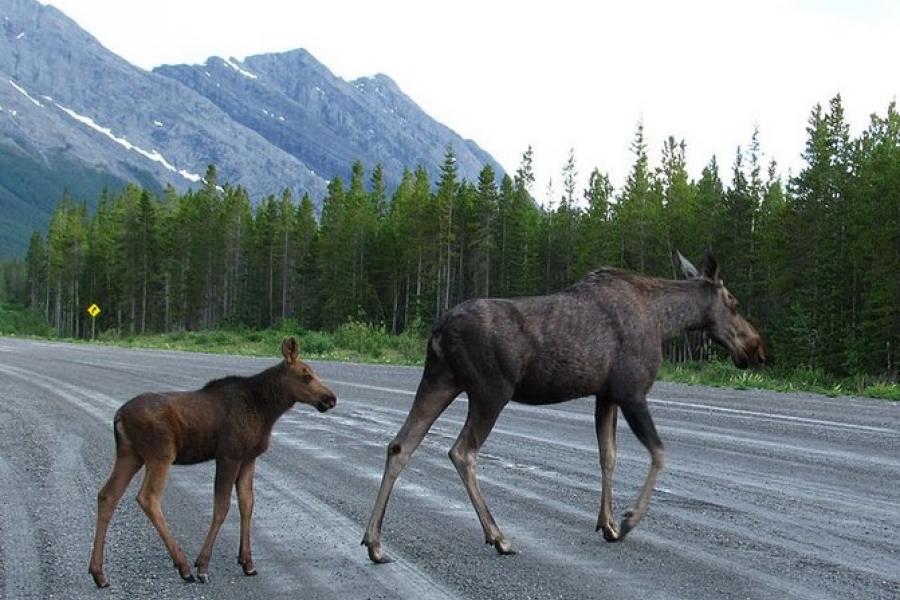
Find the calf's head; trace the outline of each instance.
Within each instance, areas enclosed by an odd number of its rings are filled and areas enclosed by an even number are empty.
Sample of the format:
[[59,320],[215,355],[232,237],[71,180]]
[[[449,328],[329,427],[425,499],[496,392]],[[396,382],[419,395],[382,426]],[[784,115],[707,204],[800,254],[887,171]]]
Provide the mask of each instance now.
[[766,360],[763,341],[756,329],[738,312],[738,301],[725,286],[721,278],[720,269],[716,259],[708,250],[704,255],[699,270],[678,252],[677,257],[685,274],[689,278],[701,280],[707,287],[710,297],[703,329],[709,337],[729,351],[736,366],[742,369],[762,366]]
[[310,366],[299,359],[299,345],[296,339],[292,336],[284,339],[282,345],[282,351],[285,361],[285,393],[296,403],[302,403],[312,405],[320,412],[324,412],[334,407],[337,401],[334,392],[321,381]]

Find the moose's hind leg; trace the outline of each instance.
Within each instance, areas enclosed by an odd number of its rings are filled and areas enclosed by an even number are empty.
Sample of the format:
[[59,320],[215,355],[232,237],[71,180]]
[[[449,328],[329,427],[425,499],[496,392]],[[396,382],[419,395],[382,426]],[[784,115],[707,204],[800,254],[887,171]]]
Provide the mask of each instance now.
[[108,587],[109,581],[103,571],[103,561],[104,549],[109,522],[121,498],[132,479],[142,465],[141,461],[133,454],[119,451],[109,478],[98,494],[97,501],[97,520],[94,543],[89,566],[89,571],[97,587],[101,588]]
[[382,549],[380,539],[381,530],[387,504],[395,482],[429,429],[434,422],[460,392],[448,378],[431,376],[430,365],[426,365],[426,369],[409,413],[401,429],[388,446],[384,473],[371,517],[362,541],[367,548],[370,560],[376,563],[389,562]]
[[516,554],[510,543],[499,529],[483,497],[476,475],[476,468],[478,452],[490,433],[501,411],[508,401],[509,394],[499,394],[475,392],[469,392],[469,410],[467,419],[456,441],[450,451],[449,455],[461,478],[485,533],[485,542],[494,546],[499,554]]

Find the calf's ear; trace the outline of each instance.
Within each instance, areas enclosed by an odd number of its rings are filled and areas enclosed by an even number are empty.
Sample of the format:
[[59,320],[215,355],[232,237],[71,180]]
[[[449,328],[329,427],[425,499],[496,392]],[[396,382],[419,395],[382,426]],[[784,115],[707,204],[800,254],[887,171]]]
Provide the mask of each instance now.
[[296,362],[299,352],[299,345],[296,339],[292,335],[284,338],[282,345],[282,353],[286,361],[290,363]]

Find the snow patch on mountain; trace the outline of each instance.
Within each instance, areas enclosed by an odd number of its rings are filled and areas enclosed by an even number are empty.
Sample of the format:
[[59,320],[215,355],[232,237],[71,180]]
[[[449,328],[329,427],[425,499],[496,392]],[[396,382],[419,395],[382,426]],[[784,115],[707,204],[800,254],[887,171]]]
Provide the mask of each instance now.
[[82,115],[67,107],[54,103],[58,108],[77,121],[101,133],[123,147],[130,151],[133,151],[153,161],[158,163],[171,172],[177,173],[186,179],[193,182],[198,182],[202,180],[201,176],[197,174],[189,172],[183,169],[178,169],[168,161],[156,150],[148,151],[133,144],[125,138],[115,135],[111,130],[96,123],[92,118]]
[[23,95],[34,104],[39,107],[43,108],[44,106],[43,104],[34,98],[24,89],[20,86],[16,84],[13,80],[8,80],[9,84]]
[[234,57],[223,59],[226,65],[227,65],[235,70],[245,77],[255,80],[258,79],[258,76],[246,70],[240,66]]

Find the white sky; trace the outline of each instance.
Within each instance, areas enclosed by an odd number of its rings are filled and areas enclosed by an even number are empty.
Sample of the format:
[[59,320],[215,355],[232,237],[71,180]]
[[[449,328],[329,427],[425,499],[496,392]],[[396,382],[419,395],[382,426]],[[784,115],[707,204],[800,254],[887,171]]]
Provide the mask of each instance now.
[[163,63],[200,63],[212,55],[237,57],[304,47],[344,80],[381,72],[390,75],[425,111],[488,150],[512,174],[528,144],[534,146],[537,177],[534,196],[543,201],[550,176],[559,195],[560,171],[570,148],[574,148],[582,187],[594,165],[609,173],[617,187],[623,183],[633,159],[629,149],[638,121],[643,119],[651,165],[657,164],[663,139],[669,135],[686,139],[689,171],[694,178],[715,153],[727,182],[737,145],[746,146],[757,123],[765,159],[776,158],[782,173],[799,170],[809,110],[840,92],[854,135],[864,128],[872,112],[884,113],[889,102],[900,94],[900,0],[707,0],[555,1],[459,0],[438,3],[421,0],[349,1],[345,0],[224,2],[217,0],[50,0],[108,48],[146,70]]

